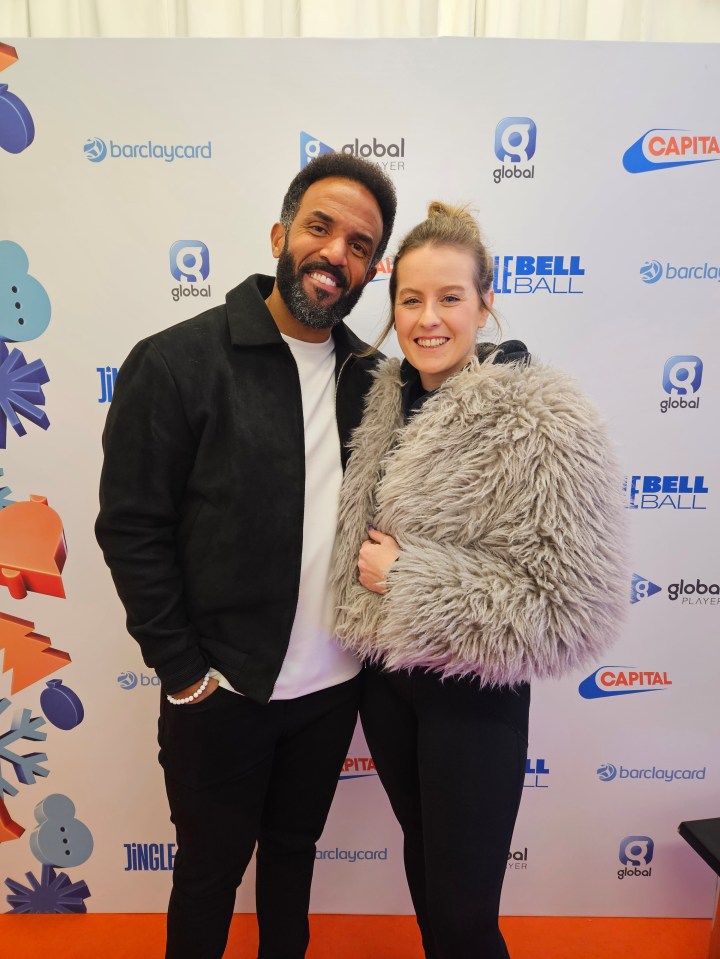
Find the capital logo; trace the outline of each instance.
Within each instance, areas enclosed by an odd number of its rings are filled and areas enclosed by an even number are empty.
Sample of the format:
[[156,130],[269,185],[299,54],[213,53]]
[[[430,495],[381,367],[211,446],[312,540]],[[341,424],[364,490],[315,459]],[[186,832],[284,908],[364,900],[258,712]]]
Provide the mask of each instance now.
[[632,174],[680,166],[704,163],[720,160],[720,146],[716,135],[705,133],[697,133],[689,130],[669,128],[651,128],[626,150],[622,160],[624,169]]
[[666,361],[663,372],[662,386],[665,392],[673,396],[693,394],[699,389],[702,381],[703,365],[702,361],[699,357],[692,355],[677,355],[671,357]]
[[497,125],[495,135],[495,154],[502,163],[527,163],[535,154],[536,146],[537,128],[533,120],[528,117],[505,117]]
[[172,275],[176,280],[191,283],[196,283],[207,279],[209,272],[209,252],[207,246],[199,240],[178,240],[170,247],[170,270]]
[[302,169],[312,160],[322,155],[335,152],[334,149],[319,139],[303,131],[300,133],[300,168]]
[[599,767],[596,771],[599,779],[603,782],[609,782],[615,779],[617,775],[617,768],[612,764],[606,764]]
[[107,146],[101,138],[89,138],[83,148],[86,158],[93,163],[98,163],[104,160],[107,155]]
[[623,865],[639,867],[648,866],[653,859],[654,851],[654,843],[651,837],[639,835],[641,836],[628,836],[623,838],[620,844],[619,853],[619,860]]
[[138,676],[133,672],[127,671],[122,673],[117,677],[117,681],[121,688],[125,690],[130,690],[135,688],[138,684]]
[[645,599],[662,591],[662,588],[639,574],[634,573],[631,581],[630,598],[631,604],[635,604]]
[[644,671],[626,667],[602,666],[579,684],[578,690],[581,696],[586,699],[593,699],[664,690],[673,684],[666,672],[652,671],[648,670]]
[[374,762],[371,757],[347,757],[343,765],[339,780],[343,780],[361,778],[365,778],[377,775]]
[[655,259],[650,261],[646,261],[640,269],[640,275],[643,282],[648,285],[656,283],[663,276],[663,268],[661,263]]
[[669,508],[677,510],[706,510],[705,500],[700,498],[708,494],[709,490],[702,475],[631,475],[625,477],[623,487],[628,499],[626,509],[654,509]]
[[[18,154],[25,150],[34,141],[35,131],[33,119],[25,103],[17,96],[9,90],[8,84],[2,83],[0,87],[0,148],[9,153]],[[4,43],[0,43],[0,72],[14,65],[18,59],[17,50],[13,47]]]

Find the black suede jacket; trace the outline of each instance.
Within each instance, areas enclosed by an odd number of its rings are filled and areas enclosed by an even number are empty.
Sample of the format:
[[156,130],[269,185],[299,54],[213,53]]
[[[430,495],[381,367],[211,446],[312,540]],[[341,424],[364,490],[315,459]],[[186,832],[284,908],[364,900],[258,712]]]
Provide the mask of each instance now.
[[[127,629],[139,643],[145,663],[156,671],[168,693],[179,691],[202,678],[210,664],[222,672],[237,690],[259,702],[268,702],[287,649],[297,604],[302,550],[305,467],[303,414],[298,369],[264,302],[272,290],[273,278],[254,274],[228,294],[225,304],[143,340],[133,349],[119,372],[103,437],[104,457],[96,534],[127,615]],[[350,433],[359,422],[376,358],[357,357],[366,347],[343,323],[333,330],[336,354],[336,414],[344,467]]]

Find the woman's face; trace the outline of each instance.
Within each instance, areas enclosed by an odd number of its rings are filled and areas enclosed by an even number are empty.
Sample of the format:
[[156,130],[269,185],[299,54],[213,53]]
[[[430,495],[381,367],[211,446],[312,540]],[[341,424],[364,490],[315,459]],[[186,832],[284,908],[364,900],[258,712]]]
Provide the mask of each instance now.
[[[474,257],[470,252],[453,246],[426,246],[413,250],[402,257],[396,268],[397,291],[394,306],[394,323],[399,344],[406,358],[419,372],[425,390],[436,390],[450,375],[460,370],[474,353],[477,331],[486,324],[488,312],[482,304],[474,283]],[[492,306],[493,292],[486,294],[487,305]]]

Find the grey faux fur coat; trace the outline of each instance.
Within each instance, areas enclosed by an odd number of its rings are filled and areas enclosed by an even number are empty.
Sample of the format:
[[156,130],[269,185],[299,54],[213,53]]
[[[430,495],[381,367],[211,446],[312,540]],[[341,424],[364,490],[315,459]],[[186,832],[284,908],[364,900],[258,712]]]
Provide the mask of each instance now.
[[[477,360],[453,376],[404,424],[401,402],[400,360],[390,359],[379,363],[362,422],[353,435],[351,457],[342,490],[333,580],[338,610],[335,632],[342,646],[392,669],[424,666],[445,676],[475,674],[482,684],[513,684],[536,677],[558,676],[575,667],[598,659],[616,635],[627,592],[620,479],[606,432],[597,412],[568,375],[539,365],[481,363]],[[387,595],[376,594],[358,584],[356,562],[369,523],[396,538],[401,548],[400,557],[389,570]]]

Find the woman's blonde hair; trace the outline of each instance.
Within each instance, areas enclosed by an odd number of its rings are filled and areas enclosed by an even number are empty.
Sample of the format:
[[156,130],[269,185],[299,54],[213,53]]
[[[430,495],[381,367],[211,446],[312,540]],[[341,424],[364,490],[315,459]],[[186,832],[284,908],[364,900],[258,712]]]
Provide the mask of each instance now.
[[492,289],[494,269],[493,260],[483,242],[477,221],[465,206],[453,206],[433,199],[429,205],[426,219],[411,229],[402,240],[395,256],[389,286],[391,317],[373,347],[375,351],[394,328],[394,306],[397,289],[397,268],[403,257],[414,250],[428,246],[452,246],[470,253],[475,261],[474,284],[481,303],[499,326],[498,317],[487,301],[487,295]]

